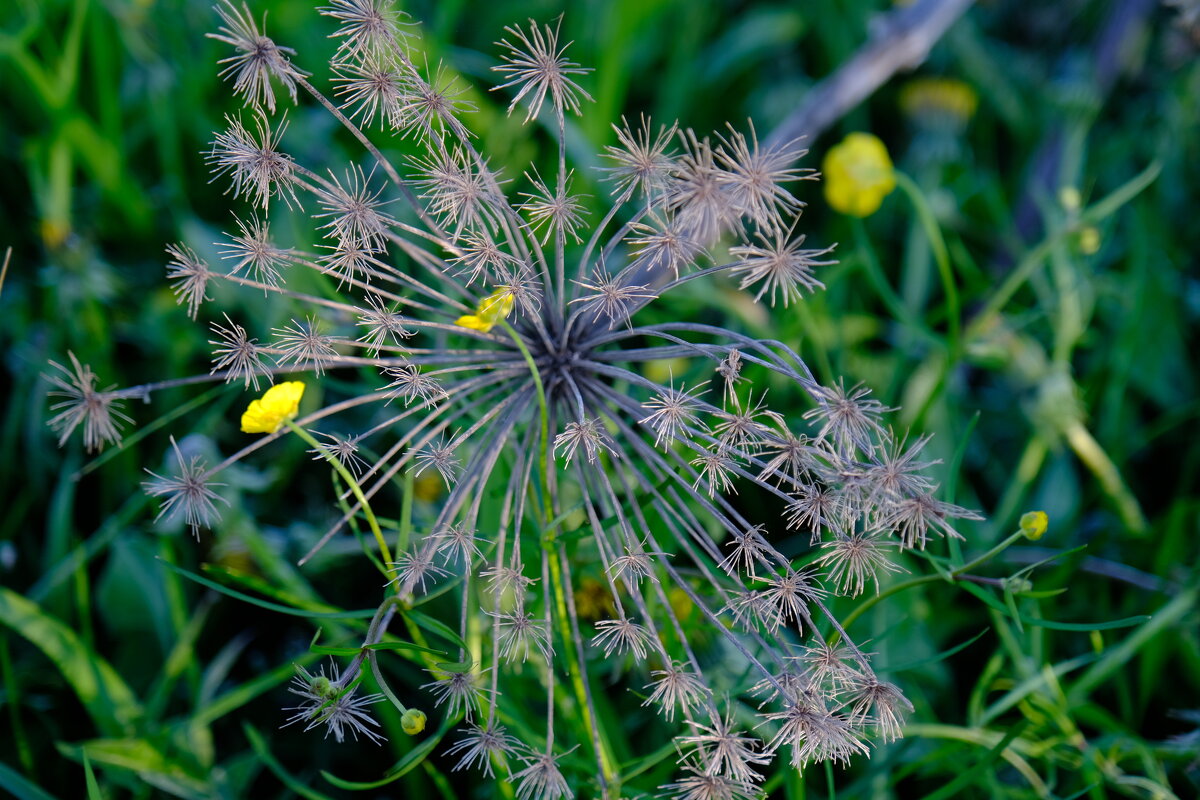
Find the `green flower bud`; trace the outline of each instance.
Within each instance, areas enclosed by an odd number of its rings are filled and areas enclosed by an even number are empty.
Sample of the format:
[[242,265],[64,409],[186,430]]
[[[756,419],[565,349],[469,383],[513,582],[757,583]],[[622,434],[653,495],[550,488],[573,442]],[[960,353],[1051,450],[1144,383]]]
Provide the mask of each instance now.
[[335,692],[333,685],[329,678],[323,675],[318,675],[312,679],[309,686],[310,690],[313,694],[322,698],[330,698]]
[[1048,517],[1045,511],[1033,511],[1023,514],[1020,520],[1020,529],[1022,534],[1030,540],[1035,541],[1041,538],[1047,530],[1048,524]]
[[425,727],[427,717],[422,711],[415,709],[409,709],[402,715],[401,720],[402,728],[406,734],[415,735],[423,731]]

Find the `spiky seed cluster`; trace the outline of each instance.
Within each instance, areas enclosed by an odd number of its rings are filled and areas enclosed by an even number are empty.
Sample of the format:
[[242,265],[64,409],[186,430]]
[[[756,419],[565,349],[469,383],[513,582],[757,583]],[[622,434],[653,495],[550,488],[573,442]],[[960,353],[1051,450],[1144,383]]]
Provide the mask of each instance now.
[[[473,609],[482,609],[486,643],[476,661],[439,666],[426,688],[443,708],[471,720],[448,753],[491,776],[494,759],[507,765],[519,799],[569,796],[552,718],[564,664],[576,658],[591,718],[587,673],[601,659],[614,669],[644,669],[649,697],[668,722],[682,715],[681,778],[662,787],[670,796],[690,799],[759,797],[763,768],[782,753],[794,765],[849,758],[897,735],[908,703],[843,632],[831,642],[830,594],[858,594],[902,568],[896,556],[936,535],[960,536],[950,521],[978,515],[937,499],[919,456],[924,440],[908,446],[884,425],[887,409],[862,386],[820,385],[793,350],[716,327],[685,322],[638,324],[638,311],[672,288],[723,274],[785,306],[821,286],[818,272],[831,248],[804,249],[793,182],[813,175],[793,165],[805,153],[795,141],[772,146],[731,128],[715,137],[624,119],[606,153],[613,200],[601,218],[592,219],[566,159],[565,114],[582,111],[584,69],[567,58],[557,24],[506,28],[498,89],[546,123],[560,150],[553,174],[528,169],[510,188],[477,149],[461,116],[470,109],[453,74],[416,54],[417,33],[388,0],[332,0],[321,12],[338,23],[334,103],[309,84],[290,52],[264,37],[246,8],[222,4],[220,39],[236,49],[224,68],[250,109],[217,135],[208,160],[234,196],[252,205],[225,246],[226,270],[212,269],[187,246],[172,246],[169,273],[179,300],[196,317],[214,281],[283,295],[307,312],[276,328],[269,344],[227,316],[213,323],[214,377],[253,387],[284,372],[377,369],[376,390],[339,400],[296,423],[308,426],[340,414],[375,416],[353,435],[325,434],[334,457],[351,469],[369,503],[404,470],[436,472],[448,488],[433,520],[388,567],[389,590],[410,601],[434,590],[457,593],[463,637]],[[362,125],[412,139],[420,152],[396,166],[368,144],[370,160],[342,174],[303,167],[283,150],[286,121],[272,121],[277,89],[312,95],[365,143]],[[120,394],[95,390],[95,376],[73,359],[53,380],[66,398],[52,424],[65,436],[82,423],[89,449],[118,439]],[[327,684],[304,672],[295,691],[305,699],[290,721],[374,738],[367,699],[347,690],[330,702]],[[568,502],[584,523],[573,535],[579,555],[604,569],[602,615],[589,630],[572,594],[555,603],[553,586],[573,586],[576,566],[557,541],[532,532],[561,529]],[[498,724],[500,675],[542,673],[548,702],[545,727],[522,743]],[[180,478],[160,478],[148,487],[196,528],[215,516],[210,471],[178,454]],[[281,245],[267,231],[266,213],[273,198],[308,213],[327,253],[319,256]],[[737,664],[732,674],[698,660],[677,609],[682,601]],[[750,520],[726,496],[749,484],[786,506],[783,520]],[[802,418],[771,409],[760,387],[767,376],[812,400]],[[290,276],[309,270],[337,277],[337,296],[307,294]],[[814,552],[800,568],[779,546],[780,535],[808,535]],[[663,385],[645,377],[643,365],[670,360],[677,378]],[[563,628],[578,640],[557,653],[551,633]],[[356,503],[320,540],[326,542],[360,509]],[[357,666],[332,682],[349,686]],[[718,241],[740,240],[723,255]]]
[[69,352],[71,369],[52,361],[49,365],[59,372],[43,376],[57,388],[50,391],[50,396],[63,398],[51,404],[51,410],[58,412],[47,423],[58,433],[60,447],[67,441],[76,428],[83,425],[83,441],[88,452],[102,450],[105,445],[120,443],[122,425],[133,422],[122,410],[122,395],[111,386],[104,390],[97,390],[98,378],[89,366],[80,363],[74,354]]

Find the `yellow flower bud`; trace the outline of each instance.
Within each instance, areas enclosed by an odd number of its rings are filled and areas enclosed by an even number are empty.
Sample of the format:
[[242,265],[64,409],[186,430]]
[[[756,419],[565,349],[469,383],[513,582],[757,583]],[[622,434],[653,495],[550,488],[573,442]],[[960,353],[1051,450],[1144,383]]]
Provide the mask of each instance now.
[[422,711],[415,709],[409,709],[401,716],[401,723],[403,731],[409,735],[415,735],[423,731],[425,728],[427,717]]
[[894,169],[884,143],[873,135],[865,133],[851,133],[840,143],[829,150],[823,162],[825,196],[830,205],[838,212],[857,217],[866,217],[878,210],[883,200],[896,186]]
[[1048,528],[1048,515],[1043,511],[1033,511],[1023,514],[1020,520],[1020,531],[1029,539],[1035,541],[1041,538]]
[[252,401],[241,417],[241,430],[246,433],[274,433],[280,429],[286,420],[292,419],[297,415],[299,404],[305,389],[305,384],[299,380],[277,384],[268,389],[261,398]]
[[455,324],[461,327],[487,333],[498,323],[509,316],[513,310],[514,302],[511,292],[504,290],[499,290],[485,298],[480,302],[475,314],[462,316],[457,319]]
[[1079,231],[1077,242],[1080,252],[1086,255],[1093,255],[1099,250],[1101,243],[1101,238],[1098,229],[1093,226],[1086,226]]

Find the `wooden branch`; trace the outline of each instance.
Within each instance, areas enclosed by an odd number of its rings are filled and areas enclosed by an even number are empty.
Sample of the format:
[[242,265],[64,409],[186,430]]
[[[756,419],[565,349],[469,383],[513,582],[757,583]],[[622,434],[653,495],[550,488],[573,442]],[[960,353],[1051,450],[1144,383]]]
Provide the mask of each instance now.
[[925,60],[933,46],[956,20],[971,6],[974,0],[921,0],[913,5],[887,14],[871,39],[848,61],[812,88],[801,105],[776,128],[768,138],[767,145],[780,145],[804,135],[812,140],[868,97],[898,71],[913,69]]

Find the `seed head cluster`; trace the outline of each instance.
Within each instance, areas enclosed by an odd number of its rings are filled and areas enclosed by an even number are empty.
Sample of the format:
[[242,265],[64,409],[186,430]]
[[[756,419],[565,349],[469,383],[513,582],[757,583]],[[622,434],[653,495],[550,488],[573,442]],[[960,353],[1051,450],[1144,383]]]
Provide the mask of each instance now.
[[[703,136],[674,124],[622,119],[602,157],[606,197],[586,197],[567,159],[567,113],[583,113],[588,70],[570,59],[558,22],[510,26],[501,35],[498,91],[557,156],[520,174],[502,174],[476,146],[462,80],[420,52],[420,30],[386,0],[331,0],[320,12],[336,24],[330,98],[295,63],[299,55],[268,38],[248,7],[224,0],[216,39],[233,49],[221,72],[247,107],[215,135],[208,163],[242,209],[220,251],[225,263],[211,266],[184,243],[167,248],[175,294],[193,318],[203,314],[214,283],[283,297],[298,316],[272,328],[223,314],[212,321],[213,378],[256,389],[284,375],[374,371],[379,376],[364,393],[342,395],[346,380],[324,391],[324,406],[295,421],[324,437],[315,455],[336,458],[362,487],[312,550],[325,546],[402,474],[434,475],[445,487],[431,524],[386,564],[389,595],[414,604],[445,589],[459,599],[453,631],[484,630],[481,653],[430,669],[433,708],[465,719],[445,755],[489,778],[505,768],[520,800],[566,798],[588,781],[615,797],[621,781],[602,737],[562,745],[556,736],[555,699],[570,695],[596,726],[592,684],[598,669],[631,670],[647,704],[678,730],[679,777],[659,788],[665,796],[690,800],[761,797],[764,769],[779,756],[798,769],[822,761],[844,762],[900,735],[908,702],[842,629],[829,606],[832,595],[858,595],[903,568],[897,559],[936,536],[960,537],[951,521],[978,515],[937,499],[920,457],[925,439],[908,444],[887,427],[888,409],[863,386],[821,385],[792,349],[721,327],[640,312],[683,285],[728,278],[774,307],[799,302],[817,288],[833,247],[806,246],[798,187],[816,175],[796,164],[806,154],[798,142],[761,141],[752,125]],[[117,441],[126,418],[117,399],[150,391],[97,392],[95,375],[73,359],[53,377],[63,399],[51,424],[65,436],[81,424],[89,450]],[[353,693],[360,660],[332,681],[303,672],[292,689],[303,699],[288,721],[378,740],[368,707],[380,698]],[[322,106],[366,148],[361,162],[345,168],[305,165],[286,151],[294,139],[282,106],[302,100]],[[194,528],[212,525],[218,514],[214,476],[287,430],[260,438],[212,469],[177,452],[180,477],[155,477],[146,488]],[[505,681],[532,671],[541,676],[547,711],[538,728],[505,729]],[[270,225],[280,202],[310,221],[315,248],[281,241]],[[733,496],[751,487],[784,512],[753,519]],[[591,563],[605,579],[583,613],[582,577]],[[391,136],[416,154],[391,162],[379,149]],[[805,408],[770,407],[768,394],[809,398]],[[371,628],[376,639],[396,611],[389,598]],[[697,627],[704,629],[706,657],[698,656]],[[312,293],[316,275],[331,291]]]

